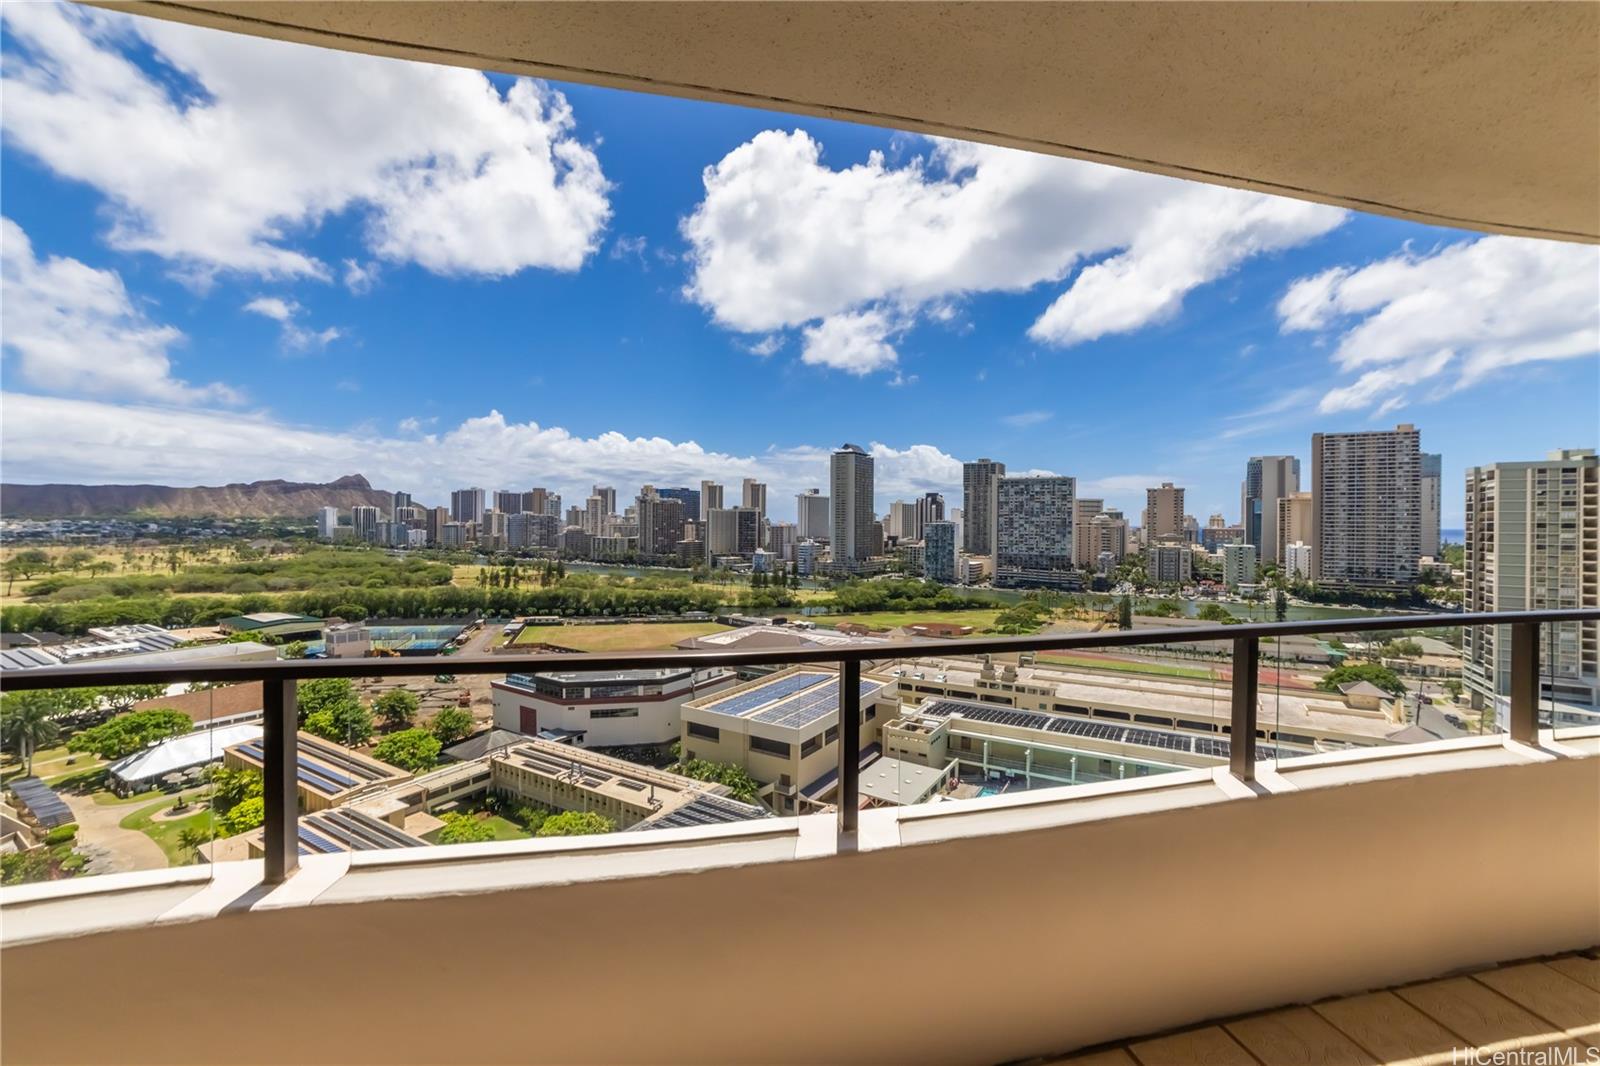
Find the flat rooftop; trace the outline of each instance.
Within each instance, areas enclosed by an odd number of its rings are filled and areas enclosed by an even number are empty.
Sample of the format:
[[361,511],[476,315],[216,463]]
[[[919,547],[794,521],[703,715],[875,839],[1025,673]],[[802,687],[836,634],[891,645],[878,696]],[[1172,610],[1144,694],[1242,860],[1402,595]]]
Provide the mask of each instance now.
[[[1071,743],[1061,738],[1073,737],[1147,748],[1154,751],[1179,752],[1226,761],[1231,757],[1231,743],[1222,735],[1210,736],[1154,728],[1142,725],[1125,725],[1076,715],[1026,711],[963,700],[929,699],[920,704],[913,713],[938,718],[954,718],[1002,725],[1054,735],[1055,743]],[[1313,753],[1306,749],[1296,749],[1257,743],[1256,760],[1287,758]]]
[[[838,675],[830,672],[801,670],[793,673],[778,674],[737,691],[689,705],[695,708],[755,723],[790,728],[802,728],[837,713],[839,693]],[[864,701],[885,687],[882,681],[863,679],[860,684],[860,695]]]
[[629,670],[599,671],[572,671],[521,673],[508,675],[506,681],[513,684],[524,683],[528,677],[553,680],[566,684],[633,684],[673,680],[688,677],[696,671],[691,667],[675,667]]
[[[1224,677],[1211,682],[1131,673],[1124,675],[1088,672],[1065,666],[1041,664],[1017,668],[1016,684],[1047,688],[1054,700],[1074,706],[1106,708],[1220,722],[1230,721],[1230,682]],[[1381,743],[1397,726],[1380,712],[1350,708],[1339,695],[1308,688],[1281,688],[1264,678],[1258,687],[1260,728],[1272,731],[1318,735],[1344,735],[1354,740]],[[898,678],[905,686],[914,686],[921,680],[960,685],[977,690],[981,667],[975,660],[923,659]]]
[[[305,732],[299,732],[298,740],[297,778],[300,785],[323,796],[334,797],[371,785],[408,779],[412,776],[405,771]],[[227,749],[256,766],[264,766],[263,741],[254,740]]]

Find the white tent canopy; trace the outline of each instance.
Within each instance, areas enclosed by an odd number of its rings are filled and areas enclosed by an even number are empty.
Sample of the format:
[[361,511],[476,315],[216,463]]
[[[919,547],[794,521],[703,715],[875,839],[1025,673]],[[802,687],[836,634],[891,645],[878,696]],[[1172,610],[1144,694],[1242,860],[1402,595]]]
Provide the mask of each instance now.
[[128,756],[112,764],[108,769],[110,778],[128,785],[156,781],[168,774],[181,772],[219,760],[227,747],[262,739],[263,727],[259,724],[241,724],[212,729],[197,729],[190,733],[157,744]]

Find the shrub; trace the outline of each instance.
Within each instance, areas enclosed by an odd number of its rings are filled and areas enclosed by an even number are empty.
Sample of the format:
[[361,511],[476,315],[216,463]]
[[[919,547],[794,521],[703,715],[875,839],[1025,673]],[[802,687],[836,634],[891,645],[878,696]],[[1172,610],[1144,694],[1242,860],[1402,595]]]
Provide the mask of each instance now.
[[538,837],[569,836],[600,834],[612,832],[615,828],[614,824],[609,818],[592,811],[569,811],[551,815],[544,819],[541,826],[534,834]]
[[264,799],[260,797],[253,797],[241,801],[219,820],[226,835],[236,835],[261,826],[264,822]]
[[459,812],[451,812],[443,816],[444,826],[439,832],[437,839],[440,844],[455,844],[488,841],[495,836],[494,827],[470,814]]
[[48,831],[44,839],[45,845],[54,845],[63,843],[73,840],[79,831],[76,823],[68,823],[54,828]]

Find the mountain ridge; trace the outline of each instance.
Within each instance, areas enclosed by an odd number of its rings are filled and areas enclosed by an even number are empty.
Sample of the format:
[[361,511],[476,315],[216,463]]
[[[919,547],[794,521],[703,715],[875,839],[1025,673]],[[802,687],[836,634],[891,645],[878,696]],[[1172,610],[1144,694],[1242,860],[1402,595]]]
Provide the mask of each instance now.
[[9,518],[73,518],[116,517],[136,515],[167,518],[180,517],[251,518],[309,517],[326,505],[346,510],[359,505],[378,506],[387,514],[392,507],[392,493],[375,489],[363,474],[350,474],[325,483],[272,479],[213,486],[38,484],[0,484],[0,515]]

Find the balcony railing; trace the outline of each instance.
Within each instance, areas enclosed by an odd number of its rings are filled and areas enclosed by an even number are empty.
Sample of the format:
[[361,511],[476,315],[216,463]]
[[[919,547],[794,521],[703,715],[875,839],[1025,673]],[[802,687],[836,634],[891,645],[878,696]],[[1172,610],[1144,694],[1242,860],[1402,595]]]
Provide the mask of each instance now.
[[18,671],[5,675],[5,688],[15,691],[174,682],[263,683],[265,881],[280,884],[297,869],[297,683],[302,680],[379,676],[611,670],[672,667],[704,668],[836,664],[840,675],[837,801],[839,832],[856,833],[860,803],[861,666],[865,662],[919,658],[1072,651],[1211,641],[1232,642],[1229,772],[1242,783],[1256,776],[1261,641],[1277,638],[1315,635],[1333,630],[1345,634],[1506,624],[1511,629],[1511,679],[1507,731],[1511,740],[1538,743],[1540,625],[1600,621],[1600,609],[1553,611],[1418,615],[1154,629],[982,639],[925,640],[779,651],[728,652],[704,651],[615,654],[558,654],[245,662],[200,666],[94,664]]

